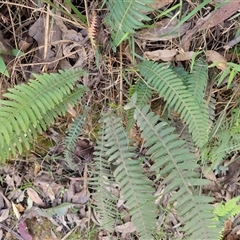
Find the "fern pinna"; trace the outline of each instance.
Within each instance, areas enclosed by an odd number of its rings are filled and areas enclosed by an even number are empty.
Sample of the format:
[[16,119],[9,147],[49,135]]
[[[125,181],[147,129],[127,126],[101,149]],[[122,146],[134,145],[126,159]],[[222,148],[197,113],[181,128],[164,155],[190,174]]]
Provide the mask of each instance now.
[[30,149],[30,143],[37,137],[37,133],[40,133],[53,123],[56,116],[65,114],[68,108],[68,104],[76,104],[79,99],[87,89],[87,88],[81,85],[75,86],[75,82],[85,73],[82,69],[75,70],[71,69],[65,71],[60,71],[57,73],[38,75],[34,75],[36,79],[34,80],[30,80],[28,84],[18,85],[13,88],[9,89],[9,92],[3,95],[6,99],[0,101],[1,106],[0,111],[0,157],[2,161],[10,158],[11,154],[15,155],[22,152],[23,147]]
[[190,239],[213,239],[218,235],[219,229],[215,228],[216,224],[214,220],[213,207],[210,202],[214,200],[213,198],[199,195],[199,192],[195,189],[207,184],[207,180],[201,178],[199,173],[195,169],[199,167],[199,166],[196,162],[195,156],[186,149],[184,141],[180,140],[178,135],[174,133],[175,129],[171,127],[165,122],[160,120],[159,116],[149,111],[150,107],[146,106],[142,108],[135,106],[135,119],[142,132],[142,136],[145,140],[144,146],[148,149],[147,153],[154,163],[151,168],[151,170],[156,172],[157,179],[163,178],[162,184],[166,184],[165,193],[176,191],[169,200],[176,203],[175,207],[179,216],[181,223],[186,225],[182,229],[189,238]]
[[[180,114],[182,119],[185,121],[188,126],[190,132],[196,145],[201,148],[207,143],[208,139],[208,135],[209,127],[210,123],[208,114],[203,113],[202,106],[200,107],[199,103],[197,103],[195,98],[187,88],[186,84],[182,80],[171,68],[165,65],[151,62],[152,61],[144,61],[139,64],[139,69],[141,74],[144,78],[145,82],[152,87],[166,100],[167,104]],[[200,90],[202,94],[202,89],[200,89]]]
[[84,122],[86,115],[84,111],[83,115],[79,115],[71,125],[71,126],[65,139],[65,145],[64,154],[65,160],[69,168],[70,167],[72,170],[74,167],[73,159],[74,155],[74,152],[79,135],[81,135],[83,132],[83,128]]
[[[150,181],[144,176],[140,160],[136,158],[135,150],[130,139],[128,138],[127,133],[123,127],[120,118],[113,114],[111,114],[103,119],[104,129],[102,137],[103,138],[102,142],[103,146],[98,146],[98,151],[94,154],[98,156],[98,162],[103,163],[105,158],[108,162],[108,165],[110,165],[114,168],[113,173],[114,178],[117,184],[119,184],[120,190],[121,198],[125,200],[127,206],[130,210],[131,219],[136,228],[136,229],[140,236],[140,239],[146,240],[147,239],[153,239],[152,234],[155,227],[156,218],[153,194],[154,190],[150,185]],[[97,179],[99,183],[107,184],[108,179],[102,177],[106,175],[106,170],[107,162],[103,166],[104,173],[100,171]],[[109,214],[109,219],[111,219],[109,206],[103,205],[107,208],[101,210]],[[106,186],[99,188],[106,192]]]

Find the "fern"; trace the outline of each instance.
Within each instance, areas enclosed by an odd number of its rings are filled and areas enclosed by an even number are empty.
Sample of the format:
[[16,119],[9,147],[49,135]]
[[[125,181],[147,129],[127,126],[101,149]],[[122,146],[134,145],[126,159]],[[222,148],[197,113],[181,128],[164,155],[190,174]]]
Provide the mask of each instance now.
[[82,132],[82,127],[84,124],[84,122],[85,114],[81,115],[79,115],[72,124],[70,130],[69,130],[66,138],[65,139],[65,147],[64,154],[65,160],[70,168],[73,169],[74,166],[73,161],[73,155],[76,145],[77,140],[79,136],[83,131]]
[[[136,84],[132,85],[130,89],[129,90],[129,97],[132,97],[133,94],[137,94],[137,99],[135,104],[142,107],[146,105],[151,97],[152,93],[152,90],[144,83],[140,81],[139,80]],[[135,122],[134,115],[134,110],[132,107],[127,113],[127,129],[130,130],[133,126]]]
[[200,187],[208,183],[208,181],[200,178],[200,174],[193,170],[198,167],[194,155],[187,151],[187,150],[184,146],[184,141],[180,140],[178,135],[174,133],[174,128],[169,126],[166,122],[161,122],[159,117],[153,113],[149,111],[149,106],[146,106],[141,109],[136,106],[135,114],[135,118],[142,132],[142,136],[146,141],[144,145],[148,149],[147,153],[154,162],[152,170],[156,172],[158,178],[165,178],[162,184],[167,184],[165,191],[165,193],[171,192],[177,189],[177,192],[171,197],[171,201],[176,203],[175,207],[180,218],[182,224],[185,224],[183,230],[190,239],[213,239],[218,235],[219,229],[215,228],[209,228],[209,226],[214,226],[215,222],[212,220],[214,216],[212,212],[213,208],[211,204],[209,204],[214,198],[199,195],[195,193],[194,187]]
[[126,205],[129,207],[132,221],[141,237],[139,239],[152,239],[152,233],[155,226],[155,219],[156,217],[154,213],[155,210],[153,194],[154,190],[150,185],[150,183],[143,174],[143,171],[140,160],[134,159],[135,155],[135,148],[131,146],[132,142],[128,139],[127,134],[121,123],[121,119],[114,115],[110,115],[103,120],[106,127],[104,130],[104,147],[109,148],[105,153],[104,149],[105,158],[116,168],[113,173],[117,183],[119,184],[120,188],[121,197],[126,201]]
[[67,102],[76,104],[77,101],[87,89],[86,87],[82,86],[73,89],[76,81],[80,76],[84,74],[84,71],[80,69],[76,70],[71,69],[66,71],[59,71],[60,73],[56,73],[39,75],[35,75],[36,80],[30,80],[28,85],[19,85],[9,89],[9,92],[4,94],[4,97],[9,99],[0,101],[1,106],[0,111],[0,125],[5,127],[0,128],[0,155],[2,162],[11,156],[11,154],[16,155],[17,151],[21,154],[23,145],[27,149],[31,148],[29,144],[37,137],[37,132],[41,133],[43,131],[52,124],[55,118],[58,114],[62,115],[67,111]]
[[107,141],[105,138],[105,133],[107,126],[101,122],[102,124],[102,128],[99,134],[100,139],[96,143],[94,154],[94,160],[93,167],[94,171],[93,176],[90,180],[90,185],[94,192],[92,193],[93,197],[96,201],[94,205],[96,206],[96,210],[99,216],[100,226],[107,230],[112,233],[114,224],[116,220],[116,216],[117,210],[115,206],[115,201],[117,201],[117,197],[112,193],[112,189],[115,183],[112,175],[113,175],[110,164],[108,161],[108,157],[106,153],[109,149],[106,147]]
[[[220,203],[216,206],[214,210],[215,218],[216,219],[218,223],[217,227],[218,227],[222,228],[222,232],[223,230],[224,222],[231,217],[236,216],[234,215],[240,214],[240,206],[236,203],[240,201],[240,196],[233,198],[229,200],[225,203]],[[220,235],[221,237],[221,234]]]
[[202,110],[196,102],[195,98],[191,94],[187,89],[185,85],[175,72],[161,64],[154,63],[150,61],[143,61],[139,66],[140,73],[143,75],[147,84],[156,89],[156,90],[167,102],[175,111],[181,113],[181,118],[185,120],[193,137],[193,139],[196,145],[201,148],[205,145],[208,139],[209,118],[206,114],[202,115]]
[[146,5],[149,4],[153,2],[152,0],[144,0],[140,1],[134,0],[123,0],[119,1],[111,0],[107,0],[108,10],[109,8],[109,13],[107,17],[106,16],[106,21],[110,27],[111,29],[111,35],[114,46],[116,47],[121,44],[121,42],[125,39],[128,34],[134,33],[136,29],[142,28],[145,25],[141,22],[142,20],[147,21],[152,20],[144,14],[143,13],[151,10],[152,9]]
[[187,82],[187,88],[194,98],[196,102],[201,106],[199,107],[204,107],[206,110],[206,102],[202,100],[204,100],[205,94],[208,78],[208,67],[206,63],[201,59],[198,59],[193,66],[193,68],[192,72],[188,75]]

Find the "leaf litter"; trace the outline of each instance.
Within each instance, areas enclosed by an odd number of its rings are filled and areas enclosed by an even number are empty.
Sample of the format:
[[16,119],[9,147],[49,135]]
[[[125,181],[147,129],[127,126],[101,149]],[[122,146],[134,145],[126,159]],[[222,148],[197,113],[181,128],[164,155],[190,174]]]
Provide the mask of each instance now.
[[[76,228],[81,232],[90,230],[90,221],[98,225],[98,218],[90,206],[92,202],[91,195],[88,184],[88,166],[92,165],[94,148],[89,138],[79,138],[72,159],[76,170],[69,169],[64,159],[64,147],[61,134],[69,127],[69,123],[82,110],[69,107],[69,119],[59,119],[58,126],[51,132],[46,132],[46,136],[54,142],[54,146],[41,146],[44,150],[44,154],[36,151],[17,159],[12,163],[1,168],[0,211],[0,239],[9,234],[18,239],[30,240],[35,239],[63,239]],[[26,21],[17,23],[15,29],[19,39],[14,37],[9,41],[9,33],[1,27],[0,32],[0,49],[5,53],[1,55],[7,65],[12,77],[19,84],[23,81],[27,82],[33,73],[53,72],[59,69],[68,69],[74,67],[81,67],[90,71],[90,77],[81,81],[92,89],[92,94],[86,102],[97,102],[100,106],[102,99],[102,95],[107,95],[104,89],[111,89],[108,94],[111,100],[116,97],[116,92],[110,87],[115,84],[106,80],[110,78],[114,79],[115,54],[109,52],[109,46],[106,46],[105,64],[101,65],[101,75],[95,64],[95,51],[92,47],[85,26],[81,26],[77,23],[73,23],[67,18],[63,18],[59,12],[43,11],[39,9],[37,14],[30,10],[36,8],[34,0],[27,6],[22,8],[22,13]],[[197,35],[204,30],[209,38],[209,43],[205,52],[207,59],[221,70],[225,70],[227,61],[224,51],[219,51],[211,41],[211,34],[225,44],[225,48],[233,46],[231,42],[221,38],[217,33],[222,28],[230,29],[231,22],[230,17],[240,9],[239,1],[231,1],[225,5],[200,17],[195,17],[180,25],[175,17],[154,21],[150,28],[138,31],[134,36],[140,52],[149,59],[156,61],[176,61],[180,66],[185,61],[189,61],[195,53],[192,46],[196,44],[195,52],[203,49],[202,38]],[[239,177],[237,162],[229,166],[225,176],[216,175],[212,172],[205,173],[205,177],[212,182],[208,186],[204,186],[203,190],[213,195],[217,202],[229,199],[240,191],[235,184]],[[115,232],[111,237],[105,232],[101,230],[91,239],[130,239],[135,228],[131,221],[127,206],[120,200],[116,202],[120,213],[125,216],[115,227]],[[169,215],[162,211],[157,222],[157,229],[163,228],[167,230],[168,239],[183,238],[179,225],[177,214],[173,210]],[[225,222],[224,240],[239,239],[239,228],[236,220]],[[168,205],[170,196],[166,194],[163,198],[161,194],[166,186],[156,183],[156,204]],[[156,0],[151,6],[156,11],[165,10],[174,2],[170,0],[160,1]],[[6,29],[12,24],[10,14],[3,7],[0,11],[0,18]],[[14,40],[25,55],[16,59],[10,53]],[[186,12],[191,5],[191,1],[186,1],[183,7]],[[131,55],[127,50],[129,45],[125,45],[126,53],[131,63]],[[91,132],[95,123],[89,120],[88,125]],[[120,194],[117,186],[114,190],[116,196]],[[3,90],[9,87],[12,83],[7,83]],[[102,34],[100,41],[107,41]],[[41,235],[43,231],[49,235]],[[45,225],[52,227],[45,229]],[[35,231],[40,224],[41,228]],[[97,89],[103,89],[102,93]],[[88,132],[85,136],[91,136]],[[9,4],[11,9],[14,5]],[[225,185],[220,186],[219,182]],[[18,79],[23,79],[19,83]]]

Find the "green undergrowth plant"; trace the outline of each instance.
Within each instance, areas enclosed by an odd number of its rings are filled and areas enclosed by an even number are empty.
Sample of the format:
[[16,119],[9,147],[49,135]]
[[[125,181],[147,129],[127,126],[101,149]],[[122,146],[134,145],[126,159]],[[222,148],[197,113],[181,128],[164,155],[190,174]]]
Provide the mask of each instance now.
[[[225,221],[238,214],[240,214],[240,205],[238,204],[240,199],[240,196],[233,198],[229,200],[225,203],[222,202],[217,205],[214,210],[214,214],[216,215],[215,219],[217,220],[218,224],[218,226],[222,228],[222,232],[224,229],[223,230],[224,223]],[[222,235],[220,233],[220,238],[218,239],[222,239]]]
[[[214,199],[203,194],[202,187],[209,183],[202,175],[201,171],[202,163],[209,165],[209,159],[217,158],[222,161],[227,155],[240,149],[237,143],[239,135],[239,113],[232,111],[234,122],[230,124],[223,112],[216,121],[214,113],[215,103],[215,95],[210,96],[210,102],[205,95],[208,83],[208,65],[202,57],[194,60],[190,71],[170,65],[146,60],[142,58],[138,64],[133,64],[136,81],[130,88],[126,98],[128,102],[119,112],[117,107],[108,107],[99,118],[99,124],[100,128],[95,145],[93,162],[89,165],[89,185],[91,189],[92,199],[91,203],[97,214],[101,228],[112,233],[119,222],[123,224],[123,217],[118,213],[117,204],[121,199],[128,210],[138,239],[154,239],[155,234],[158,230],[156,222],[161,216],[154,197],[155,190],[154,185],[160,182],[164,189],[156,198],[161,199],[168,193],[170,208],[175,210],[180,221],[180,229],[184,234],[184,239],[198,239],[206,240],[218,238],[222,228],[218,215],[213,206]],[[35,75],[35,79],[26,84],[16,86],[3,95],[5,99],[0,101],[0,157],[2,162],[22,152],[23,148],[30,149],[33,140],[50,126],[58,115],[64,116],[68,108],[68,104],[75,105],[88,89],[81,85],[76,84],[78,78],[86,73],[81,69],[76,70],[70,69],[52,74]],[[105,0],[108,11],[105,21],[111,29],[112,47],[114,51],[128,36],[133,35],[135,31],[144,27],[144,22],[153,20],[146,13],[152,10],[149,6],[155,1],[141,1],[131,0],[121,1]],[[65,147],[64,156],[69,167],[74,169],[73,158],[78,136],[84,132],[86,107],[83,114],[76,118],[69,131],[65,140]],[[153,94],[165,101],[167,114],[160,116],[151,107],[151,98]],[[179,131],[166,116],[170,116],[172,111],[179,114],[179,120],[184,127],[184,131]],[[206,0],[189,15],[183,15],[179,23],[181,25],[210,1]],[[130,134],[132,129],[137,129],[142,146],[138,146]],[[143,167],[143,157],[139,157],[139,147],[145,151],[144,160],[149,163],[149,168]],[[77,13],[70,1],[66,1],[73,11]],[[80,21],[85,22],[85,18],[79,14]],[[64,8],[60,7],[61,12],[65,13]],[[55,7],[50,1],[44,1]],[[224,216],[228,216],[229,210]]]
[[2,164],[7,159],[20,153],[21,154],[24,148],[29,150],[32,142],[37,138],[38,133],[41,133],[47,129],[50,125],[54,123],[54,119],[59,115],[64,116],[68,108],[68,103],[73,105],[77,103],[87,89],[85,86],[75,84],[77,80],[86,73],[81,69],[76,70],[70,69],[65,71],[60,71],[57,73],[38,75],[34,75],[35,79],[34,80],[30,80],[28,84],[17,85],[13,88],[8,89],[7,93],[3,94],[4,100],[0,101],[1,106],[0,110],[0,157]]

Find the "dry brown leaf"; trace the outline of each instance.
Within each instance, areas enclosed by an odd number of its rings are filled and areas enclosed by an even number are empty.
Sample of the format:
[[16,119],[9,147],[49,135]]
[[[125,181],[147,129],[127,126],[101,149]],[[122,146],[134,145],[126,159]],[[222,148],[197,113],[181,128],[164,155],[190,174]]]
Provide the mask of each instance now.
[[175,60],[178,61],[187,61],[191,59],[194,53],[193,51],[189,51],[185,52],[182,51],[180,52],[175,56]]
[[35,164],[34,169],[34,176],[35,176],[40,172],[41,168],[42,167],[38,164]]
[[68,116],[69,116],[73,118],[76,118],[78,115],[76,111],[71,104],[68,103],[67,117]]
[[205,17],[203,18],[198,20],[193,28],[186,33],[182,40],[182,47],[186,52],[189,48],[194,34],[195,34],[199,31],[213,27],[224,21],[224,20],[228,18],[233,14],[240,9],[240,2],[239,0],[237,1],[230,1],[224,5],[220,8],[210,13]]
[[45,204],[39,196],[37,192],[33,189],[31,188],[27,188],[26,191],[27,189],[27,193],[30,199],[38,205],[42,207],[45,207]]
[[205,178],[209,180],[214,181],[216,182],[217,180],[215,175],[211,168],[207,167],[204,167],[203,170],[203,174]]
[[225,70],[227,66],[227,61],[222,55],[217,52],[213,50],[209,50],[205,52],[207,53],[206,54],[207,60],[214,63],[215,62],[219,62],[216,67],[221,70]]
[[240,1],[239,0],[235,1],[230,1],[225,4],[224,5],[208,15],[211,15],[207,17],[205,23],[201,26],[199,30],[201,30],[213,27],[219,24],[228,18],[240,9]]
[[89,200],[89,195],[90,195],[87,191],[83,189],[81,192],[77,193],[74,194],[72,201],[73,203],[84,204]]
[[18,210],[13,202],[11,202],[12,204],[13,211],[15,215],[18,220],[20,219],[20,214]]
[[54,182],[53,183],[53,179],[50,177],[49,173],[42,171],[40,175],[39,173],[38,175],[34,180],[34,185],[40,189],[42,190],[45,195],[45,197],[49,197],[51,201],[53,201],[55,200],[55,196],[58,194],[62,187],[62,186]]
[[134,226],[132,222],[128,222],[122,225],[120,225],[115,227],[116,231],[123,233],[123,234],[132,233],[136,231],[136,227]]
[[137,32],[135,36],[140,39],[144,40],[155,41],[159,41],[170,40],[181,36],[189,29],[190,25],[190,23],[185,23],[181,25],[178,29],[174,30],[175,27],[177,26],[178,22],[177,20],[173,20],[168,18],[166,18],[159,22],[157,22],[155,23],[152,28],[145,29],[138,32]]
[[9,209],[4,209],[0,211],[0,222],[2,222],[6,220],[9,216]]
[[172,3],[174,1],[172,0],[155,0],[154,3],[150,4],[149,6],[155,10],[159,9],[168,5]]
[[16,207],[20,213],[24,212],[25,210],[25,208],[21,205],[23,204],[18,203],[20,204],[15,204]]
[[163,50],[149,51],[145,52],[145,55],[148,59],[156,61],[158,60],[167,61],[165,62],[170,61],[171,61],[176,54],[177,54],[177,50],[176,49],[173,49],[169,50]]
[[15,186],[13,178],[9,176],[11,175],[7,174],[5,178],[5,181],[8,186],[8,188],[13,189],[15,188]]

